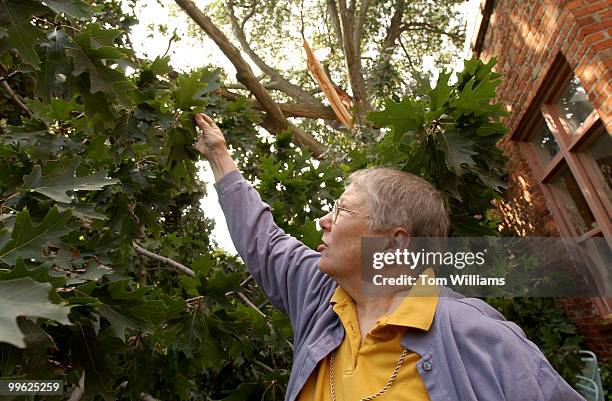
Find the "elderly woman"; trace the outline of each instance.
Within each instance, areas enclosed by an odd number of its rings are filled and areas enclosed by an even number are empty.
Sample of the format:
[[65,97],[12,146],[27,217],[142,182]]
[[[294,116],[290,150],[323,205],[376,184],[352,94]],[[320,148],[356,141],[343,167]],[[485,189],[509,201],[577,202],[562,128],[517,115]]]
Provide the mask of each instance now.
[[254,278],[273,304],[289,315],[294,331],[294,360],[285,400],[291,401],[351,401],[380,399],[398,401],[463,401],[584,400],[552,368],[535,344],[528,340],[518,326],[505,320],[499,313],[479,299],[464,298],[442,286],[426,296],[410,296],[392,291],[374,295],[365,291],[361,274],[361,240],[365,237],[389,237],[401,244],[413,237],[445,237],[448,232],[448,217],[442,195],[425,180],[391,168],[364,169],[351,175],[347,188],[335,204],[333,210],[320,220],[324,242],[314,251],[282,231],[273,221],[269,206],[263,203],[256,191],[243,179],[229,153],[222,132],[208,116],[198,113],[196,121],[202,132],[195,147],[210,163],[216,182],[216,187],[234,244]]

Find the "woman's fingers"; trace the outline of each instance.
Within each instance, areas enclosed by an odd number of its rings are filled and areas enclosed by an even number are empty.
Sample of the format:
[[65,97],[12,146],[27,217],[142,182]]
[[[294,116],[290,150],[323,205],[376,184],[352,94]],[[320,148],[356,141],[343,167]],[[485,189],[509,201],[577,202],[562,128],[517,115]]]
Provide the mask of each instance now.
[[200,125],[204,127],[217,128],[217,127],[214,121],[208,116],[202,113],[198,113],[195,117],[196,117],[196,122]]
[[216,125],[215,123],[210,117],[203,113],[200,113],[200,114],[202,117],[210,126],[215,127],[216,127]]

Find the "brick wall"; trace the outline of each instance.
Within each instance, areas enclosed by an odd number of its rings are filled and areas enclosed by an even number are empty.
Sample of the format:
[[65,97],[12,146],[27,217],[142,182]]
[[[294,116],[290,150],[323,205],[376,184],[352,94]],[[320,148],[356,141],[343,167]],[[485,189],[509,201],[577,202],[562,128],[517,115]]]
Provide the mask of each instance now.
[[[608,132],[612,133],[612,9],[608,0],[591,1],[585,0],[564,1],[556,0],[496,0],[485,29],[480,56],[485,61],[494,56],[499,61],[495,69],[503,75],[504,80],[498,89],[499,99],[507,105],[511,114],[505,122],[512,134],[516,131],[529,109],[556,57],[561,53],[582,84]],[[510,159],[508,166],[510,187],[505,201],[498,205],[503,217],[503,227],[519,235],[559,236],[557,228],[531,170],[517,144],[508,135],[499,143]],[[595,310],[593,302],[589,299],[566,299],[559,302],[578,326],[590,349],[597,353],[600,358],[612,359],[612,322],[605,322]]]

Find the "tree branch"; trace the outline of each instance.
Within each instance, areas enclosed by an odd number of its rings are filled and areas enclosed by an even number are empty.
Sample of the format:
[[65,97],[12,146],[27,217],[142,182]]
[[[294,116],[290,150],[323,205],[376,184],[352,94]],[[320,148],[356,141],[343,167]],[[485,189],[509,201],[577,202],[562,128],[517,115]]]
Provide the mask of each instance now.
[[140,400],[143,401],[160,401],[151,395],[143,392],[142,392],[139,395]]
[[[354,16],[347,9],[345,0],[338,0],[338,8],[342,29],[343,44],[346,63],[353,96],[354,103],[356,110],[356,118],[360,124],[364,120],[365,113],[371,109],[368,99],[367,91],[362,72],[361,55],[361,43],[354,43],[355,36],[350,34],[356,30],[362,32],[364,26],[357,28],[354,23]],[[368,1],[364,0],[361,4],[360,9],[364,7],[367,9]],[[364,16],[362,23],[366,20]]]
[[387,30],[385,38],[381,47],[380,48],[380,59],[391,55],[393,49],[396,45],[397,40],[402,32],[402,19],[405,8],[405,0],[397,0],[394,13],[391,19],[391,22]]
[[0,73],[2,77],[0,84],[3,88],[8,94],[16,105],[29,117],[32,117],[32,113],[19,96],[13,90],[7,81],[8,76],[7,72],[4,67],[0,65]]
[[[379,56],[376,62],[377,68],[384,68],[391,60],[395,47],[402,32],[402,21],[405,8],[405,0],[397,0],[395,4],[395,10],[388,28],[387,29],[385,37],[379,49]],[[368,80],[367,87],[372,88],[374,77],[370,77]]]
[[[149,257],[156,260],[163,262],[170,265],[180,271],[192,277],[195,277],[195,273],[191,269],[184,265],[172,259],[156,254],[145,249],[140,246],[134,241],[132,243],[135,250],[139,253]],[[244,303],[253,309],[264,318],[267,318],[267,315],[260,310],[248,297],[241,292],[237,290],[236,294]],[[204,298],[202,297],[197,297],[186,300],[187,303],[194,302]]]
[[456,41],[462,41],[461,35],[453,32],[448,32],[435,26],[425,22],[410,22],[403,25],[401,29],[402,32],[409,31],[423,30],[444,35],[448,36],[452,39]]
[[417,71],[417,70],[414,65],[411,57],[407,49],[403,43],[401,37],[399,37],[398,40],[399,43],[409,64],[413,71]]
[[361,57],[361,44],[364,28],[365,22],[367,15],[367,11],[370,5],[370,0],[361,0],[360,5],[356,19],[355,29],[353,31],[353,41],[355,48],[355,54]]
[[325,150],[324,146],[313,137],[291,123],[286,119],[281,110],[255,76],[251,68],[242,56],[240,52],[228,39],[213,23],[208,17],[201,12],[191,0],[174,0],[205,32],[217,45],[233,64],[237,71],[236,76],[237,80],[245,85],[254,95],[265,110],[267,114],[266,118],[268,130],[273,134],[278,134],[289,130],[293,130],[293,139],[296,144],[304,147],[310,150],[315,157],[319,157]]
[[[278,105],[285,117],[318,118],[328,120],[337,120],[337,117],[332,108],[321,105],[300,104],[288,103],[280,103]],[[225,98],[233,101],[238,99],[241,95],[219,88],[214,92]],[[253,109],[263,111],[264,109],[262,105],[255,100],[251,100],[250,105]]]
[[195,277],[195,273],[191,269],[180,263],[169,258],[156,254],[141,247],[136,241],[132,241],[132,244],[136,252],[151,258],[165,263],[173,267],[177,270],[192,277]]
[[[278,82],[268,82],[262,84],[266,90],[277,90],[283,92],[283,87],[279,86]],[[229,84],[225,85],[225,88],[230,89],[235,89],[248,90],[243,84],[239,83]],[[311,90],[305,91],[304,92],[310,95],[314,95],[323,92],[318,87]]]
[[[250,10],[248,14],[243,18],[243,20],[240,25],[240,29],[243,33],[244,32],[244,28],[246,23],[255,13],[258,2],[257,0],[254,0]],[[233,13],[233,1],[230,1],[230,6],[232,9],[231,13]]]
[[262,362],[258,360],[253,360],[253,362],[257,365],[258,365],[266,370],[271,373],[274,372],[274,369]]
[[68,401],[79,401],[82,397],[83,396],[85,391],[84,386],[85,375],[85,371],[84,369],[79,379],[79,386],[74,389],[68,399]]
[[236,292],[236,295],[247,305],[253,309],[264,318],[267,318],[267,315],[260,310],[248,297],[241,292]]
[[341,23],[339,17],[337,6],[335,0],[327,0],[326,2],[329,15],[336,35],[337,45],[343,53],[344,52],[343,45],[343,41]]
[[277,70],[271,67],[262,59],[258,56],[248,42],[244,30],[244,25],[249,17],[253,16],[251,12],[247,16],[240,24],[234,12],[234,1],[230,0],[227,5],[228,7],[227,13],[231,23],[233,32],[237,38],[242,48],[253,61],[261,71],[268,75],[275,84],[275,89],[281,91],[297,101],[302,103],[315,104],[321,104],[318,100],[305,91],[299,86],[293,84],[282,76]]

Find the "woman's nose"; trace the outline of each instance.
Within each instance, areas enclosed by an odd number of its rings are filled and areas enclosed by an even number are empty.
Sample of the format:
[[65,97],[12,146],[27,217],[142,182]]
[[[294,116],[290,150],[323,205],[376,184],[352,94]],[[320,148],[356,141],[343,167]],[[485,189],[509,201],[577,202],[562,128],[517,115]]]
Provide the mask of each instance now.
[[330,231],[331,230],[332,222],[332,212],[327,213],[324,217],[322,217],[317,220],[317,228],[320,230],[326,231]]

